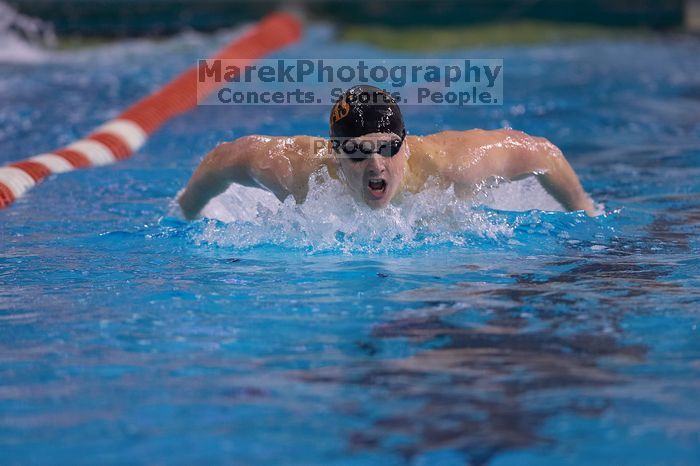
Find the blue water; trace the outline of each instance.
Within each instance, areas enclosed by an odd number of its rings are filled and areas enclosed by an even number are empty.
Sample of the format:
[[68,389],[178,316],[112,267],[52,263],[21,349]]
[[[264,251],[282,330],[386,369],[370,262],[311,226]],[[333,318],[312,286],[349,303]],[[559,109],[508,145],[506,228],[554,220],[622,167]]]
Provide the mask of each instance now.
[[[450,56],[504,58],[504,107],[406,108],[404,116],[413,135],[448,129],[512,127],[547,137],[562,148],[605,215],[596,218],[550,210],[517,212],[529,201],[548,209],[543,193],[524,186],[478,206],[458,202],[450,193],[427,192],[385,212],[367,212],[322,185],[313,191],[306,207],[272,205],[262,192],[232,192],[222,197],[211,218],[185,224],[171,204],[204,153],[218,142],[246,134],[326,134],[327,108],[200,108],[169,123],[132,159],[106,168],[72,172],[47,180],[0,215],[0,464],[221,463],[248,465],[326,465],[581,464],[688,465],[700,463],[700,258],[700,40],[681,36],[649,37],[624,40],[458,50]],[[81,136],[233,37],[230,32],[207,36],[188,34],[161,42],[131,41],[75,51],[21,50],[0,63],[0,163],[55,149]],[[312,27],[303,42],[277,55],[288,57],[401,57],[366,45],[337,43],[328,28]]]

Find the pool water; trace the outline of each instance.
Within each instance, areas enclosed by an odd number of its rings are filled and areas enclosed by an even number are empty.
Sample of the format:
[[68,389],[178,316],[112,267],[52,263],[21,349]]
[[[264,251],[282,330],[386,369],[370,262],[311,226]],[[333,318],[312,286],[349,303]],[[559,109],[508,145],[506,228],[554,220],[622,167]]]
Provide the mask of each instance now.
[[[595,218],[557,211],[556,204],[531,182],[499,187],[471,204],[434,189],[408,198],[383,212],[372,212],[353,204],[341,187],[327,182],[314,187],[306,205],[278,204],[260,190],[232,189],[206,207],[209,218],[186,224],[172,203],[203,155],[218,142],[251,133],[325,135],[328,109],[317,107],[202,107],[167,124],[130,160],[104,168],[71,172],[48,180],[0,214],[0,460],[1,464],[224,463],[247,465],[659,464],[690,465],[700,462],[700,106],[700,39],[677,36],[649,36],[616,42],[593,40],[573,43],[457,50],[439,55],[504,59],[506,105],[495,107],[407,107],[403,113],[412,135],[451,129],[511,127],[548,138],[560,146],[605,214]],[[163,41],[133,40],[85,49],[51,52],[27,45],[4,54],[0,63],[0,163],[18,160],[72,142],[232,38],[236,30],[212,35],[185,34]],[[366,45],[336,42],[331,28],[313,25],[302,42],[276,55],[286,57],[406,57]]]

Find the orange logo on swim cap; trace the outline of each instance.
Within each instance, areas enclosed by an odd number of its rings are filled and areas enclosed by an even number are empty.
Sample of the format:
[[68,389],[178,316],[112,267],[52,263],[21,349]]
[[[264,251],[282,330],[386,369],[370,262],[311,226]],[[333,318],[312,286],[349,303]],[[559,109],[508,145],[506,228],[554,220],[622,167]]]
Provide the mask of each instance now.
[[330,124],[332,125],[348,115],[350,112],[350,106],[344,95],[334,106],[331,112],[330,117]]

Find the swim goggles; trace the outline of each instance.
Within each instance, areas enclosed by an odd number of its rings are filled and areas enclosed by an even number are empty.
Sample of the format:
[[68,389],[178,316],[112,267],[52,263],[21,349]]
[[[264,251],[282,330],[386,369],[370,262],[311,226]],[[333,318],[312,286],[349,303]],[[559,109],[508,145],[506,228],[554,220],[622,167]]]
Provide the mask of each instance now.
[[354,162],[360,162],[369,158],[372,154],[377,153],[385,157],[393,157],[398,153],[405,139],[405,131],[402,136],[388,135],[384,138],[373,140],[357,138],[332,138],[333,149],[338,153],[347,157]]

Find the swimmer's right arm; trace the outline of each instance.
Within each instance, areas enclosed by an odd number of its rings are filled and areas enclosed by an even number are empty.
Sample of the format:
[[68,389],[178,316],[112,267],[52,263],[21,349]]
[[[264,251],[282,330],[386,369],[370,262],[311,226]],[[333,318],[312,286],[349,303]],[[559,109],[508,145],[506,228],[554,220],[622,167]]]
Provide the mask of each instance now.
[[241,144],[237,141],[221,144],[207,154],[197,168],[188,183],[184,191],[178,198],[178,202],[186,219],[190,220],[196,218],[204,207],[211,199],[224,192],[233,181],[237,179],[244,180],[247,174],[247,163],[245,153]]
[[207,154],[194,173],[184,191],[178,199],[184,217],[189,220],[196,218],[210,200],[225,191],[233,182],[245,186],[262,188],[271,192],[281,201],[291,194],[299,201],[304,197],[308,188],[308,170],[297,160],[305,158],[298,155],[306,146],[304,137],[284,138],[252,135],[240,138],[228,143],[221,144]]

